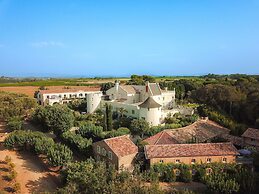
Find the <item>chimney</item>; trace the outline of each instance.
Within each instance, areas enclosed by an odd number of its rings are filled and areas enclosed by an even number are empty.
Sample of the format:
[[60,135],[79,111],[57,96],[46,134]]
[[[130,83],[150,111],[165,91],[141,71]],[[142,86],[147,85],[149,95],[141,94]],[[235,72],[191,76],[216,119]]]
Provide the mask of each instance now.
[[119,85],[119,81],[117,79],[115,82],[115,99],[118,99],[118,95]]
[[146,89],[146,93],[148,93],[149,87],[149,81],[146,81],[145,85]]
[[116,80],[115,83],[115,89],[117,92],[119,88],[119,84],[120,84],[118,80]]

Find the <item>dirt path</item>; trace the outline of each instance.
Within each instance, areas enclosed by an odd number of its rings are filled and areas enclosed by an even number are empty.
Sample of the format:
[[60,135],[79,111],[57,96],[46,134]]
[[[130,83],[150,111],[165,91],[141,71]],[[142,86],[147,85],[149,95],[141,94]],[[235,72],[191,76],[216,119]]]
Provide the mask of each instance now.
[[[0,142],[0,160],[4,160],[5,156],[9,156],[12,158],[12,162],[16,165],[15,168],[18,174],[17,176],[17,180],[21,185],[21,193],[23,194],[36,193],[40,193],[45,191],[48,192],[52,192],[56,190],[60,183],[59,179],[57,176],[57,174],[49,171],[41,160],[36,156],[30,153],[26,152],[22,152],[12,151],[5,149],[3,145]],[[4,131],[3,125],[0,125],[0,133]]]

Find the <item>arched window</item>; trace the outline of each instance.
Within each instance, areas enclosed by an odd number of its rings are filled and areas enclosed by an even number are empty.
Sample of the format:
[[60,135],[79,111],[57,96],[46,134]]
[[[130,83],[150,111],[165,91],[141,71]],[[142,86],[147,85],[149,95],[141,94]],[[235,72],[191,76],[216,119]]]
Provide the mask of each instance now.
[[213,171],[212,168],[206,168],[206,175],[210,175]]

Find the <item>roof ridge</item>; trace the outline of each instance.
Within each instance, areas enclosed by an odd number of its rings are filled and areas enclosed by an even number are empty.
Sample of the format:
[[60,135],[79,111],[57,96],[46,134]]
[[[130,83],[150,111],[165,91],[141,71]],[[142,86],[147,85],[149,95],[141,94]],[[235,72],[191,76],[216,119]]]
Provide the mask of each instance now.
[[104,140],[104,141],[109,140],[120,138],[125,136],[129,138],[130,139],[128,136],[130,135],[122,135],[120,136],[113,137],[105,139]]
[[217,145],[224,144],[222,145],[229,144],[234,145],[230,142],[220,142],[218,143],[186,143],[180,144],[182,143],[178,144],[160,144],[146,145],[147,146],[177,146],[192,145]]
[[154,145],[156,145],[159,140],[160,140],[164,133],[167,133],[164,131],[159,132],[161,133],[157,140],[154,142]]

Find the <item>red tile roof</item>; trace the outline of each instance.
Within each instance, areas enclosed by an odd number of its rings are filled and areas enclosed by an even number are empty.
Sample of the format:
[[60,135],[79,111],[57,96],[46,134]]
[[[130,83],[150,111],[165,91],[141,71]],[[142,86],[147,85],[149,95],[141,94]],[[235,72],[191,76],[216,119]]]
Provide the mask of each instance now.
[[242,135],[242,137],[245,137],[259,140],[259,129],[252,128],[248,128]]
[[122,157],[128,155],[133,154],[138,152],[138,148],[131,140],[128,136],[129,135],[123,135],[125,136],[120,136],[103,140],[110,148],[118,157]]
[[144,140],[146,142],[150,145],[168,144],[176,144],[179,142],[173,138],[173,137],[168,134],[166,130],[165,130],[163,131],[162,131]]
[[56,89],[44,90],[40,90],[40,93],[43,94],[61,93],[69,93],[80,92],[80,91],[84,92],[99,91],[100,91],[100,88],[94,87],[86,87],[84,88],[79,88],[63,89]]
[[208,120],[203,120],[201,119],[188,126],[180,128],[174,129],[168,129],[161,132],[144,140],[146,142],[151,145],[162,144],[184,143],[186,143],[194,139],[198,140],[198,142],[204,142],[215,137],[219,136],[223,134],[227,134],[229,133],[229,129],[223,127],[212,121]]
[[166,158],[181,157],[185,157],[206,156],[220,156],[233,155],[237,155],[239,154],[237,150],[233,145],[232,143],[202,143],[200,144],[175,144],[153,145],[146,145],[145,148],[145,153],[146,159],[157,158]]
[[223,138],[227,140],[235,145],[240,146],[242,146],[242,138],[237,136],[234,136],[229,134],[226,134],[222,135],[222,139]]

